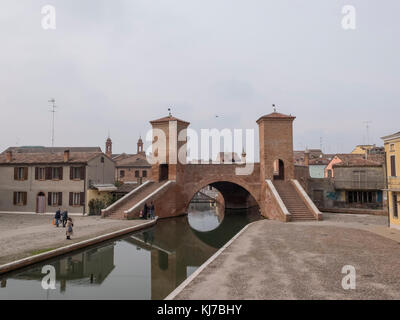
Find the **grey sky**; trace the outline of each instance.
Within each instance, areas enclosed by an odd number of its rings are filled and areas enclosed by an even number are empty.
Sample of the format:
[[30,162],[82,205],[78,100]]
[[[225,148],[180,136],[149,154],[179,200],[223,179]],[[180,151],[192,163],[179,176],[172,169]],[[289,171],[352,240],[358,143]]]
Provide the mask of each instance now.
[[[2,0],[0,6],[0,104],[1,108],[0,143],[1,150],[11,145],[51,145],[51,119],[49,99],[55,97],[59,106],[56,118],[56,146],[103,146],[109,130],[114,144],[114,152],[135,152],[139,132],[143,137],[150,128],[148,121],[166,115],[168,106],[173,105],[173,115],[191,122],[191,128],[256,128],[257,117],[272,112],[271,103],[278,104],[278,112],[295,114],[294,149],[319,147],[321,135],[325,152],[350,152],[354,145],[366,142],[364,120],[371,120],[370,142],[382,144],[379,137],[398,131],[400,68],[399,19],[400,1],[394,1],[249,0],[134,0],[118,1],[94,0],[76,1]],[[44,31],[41,26],[41,7],[47,4],[55,6],[57,15],[57,29]],[[357,29],[344,31],[341,26],[342,7],[347,4],[354,5],[357,11]]]

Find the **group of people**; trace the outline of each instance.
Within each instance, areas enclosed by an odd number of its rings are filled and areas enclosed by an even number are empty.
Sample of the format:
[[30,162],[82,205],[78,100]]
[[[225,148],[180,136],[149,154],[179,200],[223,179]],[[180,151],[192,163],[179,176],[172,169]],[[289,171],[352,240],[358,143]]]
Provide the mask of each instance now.
[[151,218],[149,219],[154,219],[155,215],[154,216],[155,210],[155,209],[153,201],[152,200],[150,206],[148,206],[147,202],[145,202],[143,210],[140,212],[140,216],[142,219],[146,219]]
[[62,223],[62,227],[65,228],[66,228],[66,238],[67,240],[71,240],[70,236],[73,234],[73,223],[72,218],[68,217],[68,213],[66,210],[62,212],[60,207],[56,212],[55,215],[54,220],[54,225],[57,227],[59,227],[60,223]]

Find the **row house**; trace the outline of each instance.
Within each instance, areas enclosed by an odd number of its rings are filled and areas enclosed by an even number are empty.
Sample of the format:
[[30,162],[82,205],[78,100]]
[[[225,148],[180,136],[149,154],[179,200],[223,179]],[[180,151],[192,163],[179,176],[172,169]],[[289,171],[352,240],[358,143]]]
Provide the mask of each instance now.
[[57,148],[35,147],[12,147],[0,154],[0,212],[39,213],[53,213],[59,208],[66,210],[70,213],[81,214],[88,212],[88,193],[95,185],[114,184],[115,163],[104,154],[100,148]]

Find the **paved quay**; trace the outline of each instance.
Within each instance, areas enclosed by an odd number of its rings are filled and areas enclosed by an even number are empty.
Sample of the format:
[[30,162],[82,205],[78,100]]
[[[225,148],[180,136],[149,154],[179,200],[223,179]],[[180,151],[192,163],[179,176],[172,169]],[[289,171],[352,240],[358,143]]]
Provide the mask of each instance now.
[[[334,299],[400,299],[400,254],[393,254],[400,250],[400,231],[387,229],[387,217],[378,216],[325,213],[323,222],[284,223],[268,220],[264,220],[253,223],[219,255],[210,263],[179,292],[175,292],[171,298],[178,300],[187,299]],[[341,272],[344,265],[353,265],[356,270],[356,290],[344,290],[341,284],[344,276]]]
[[56,227],[51,224],[53,217],[48,215],[12,214],[0,213],[0,265],[2,265],[20,259],[36,255],[43,252],[73,244],[109,233],[131,227],[138,226],[149,221],[143,220],[120,220],[102,219],[98,216],[72,216],[74,224],[74,234],[71,240],[66,240],[65,233],[66,229],[61,227]]

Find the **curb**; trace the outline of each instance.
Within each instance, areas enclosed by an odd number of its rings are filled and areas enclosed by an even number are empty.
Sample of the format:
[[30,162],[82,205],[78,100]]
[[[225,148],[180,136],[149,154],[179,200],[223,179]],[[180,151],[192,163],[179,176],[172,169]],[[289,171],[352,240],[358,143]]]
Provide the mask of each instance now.
[[86,240],[62,247],[46,252],[36,255],[28,257],[5,264],[0,265],[0,275],[21,268],[61,255],[95,244],[129,233],[146,228],[152,226],[157,223],[158,218],[157,216],[154,220],[138,225],[130,227],[93,238]]
[[247,228],[253,224],[254,224],[260,221],[257,221],[250,223],[247,225],[242,229],[230,240],[212,256],[204,263],[184,281],[173,291],[163,300],[174,300],[178,294],[180,294],[198,275],[210,264],[215,260],[217,259],[219,255],[235,241]]

